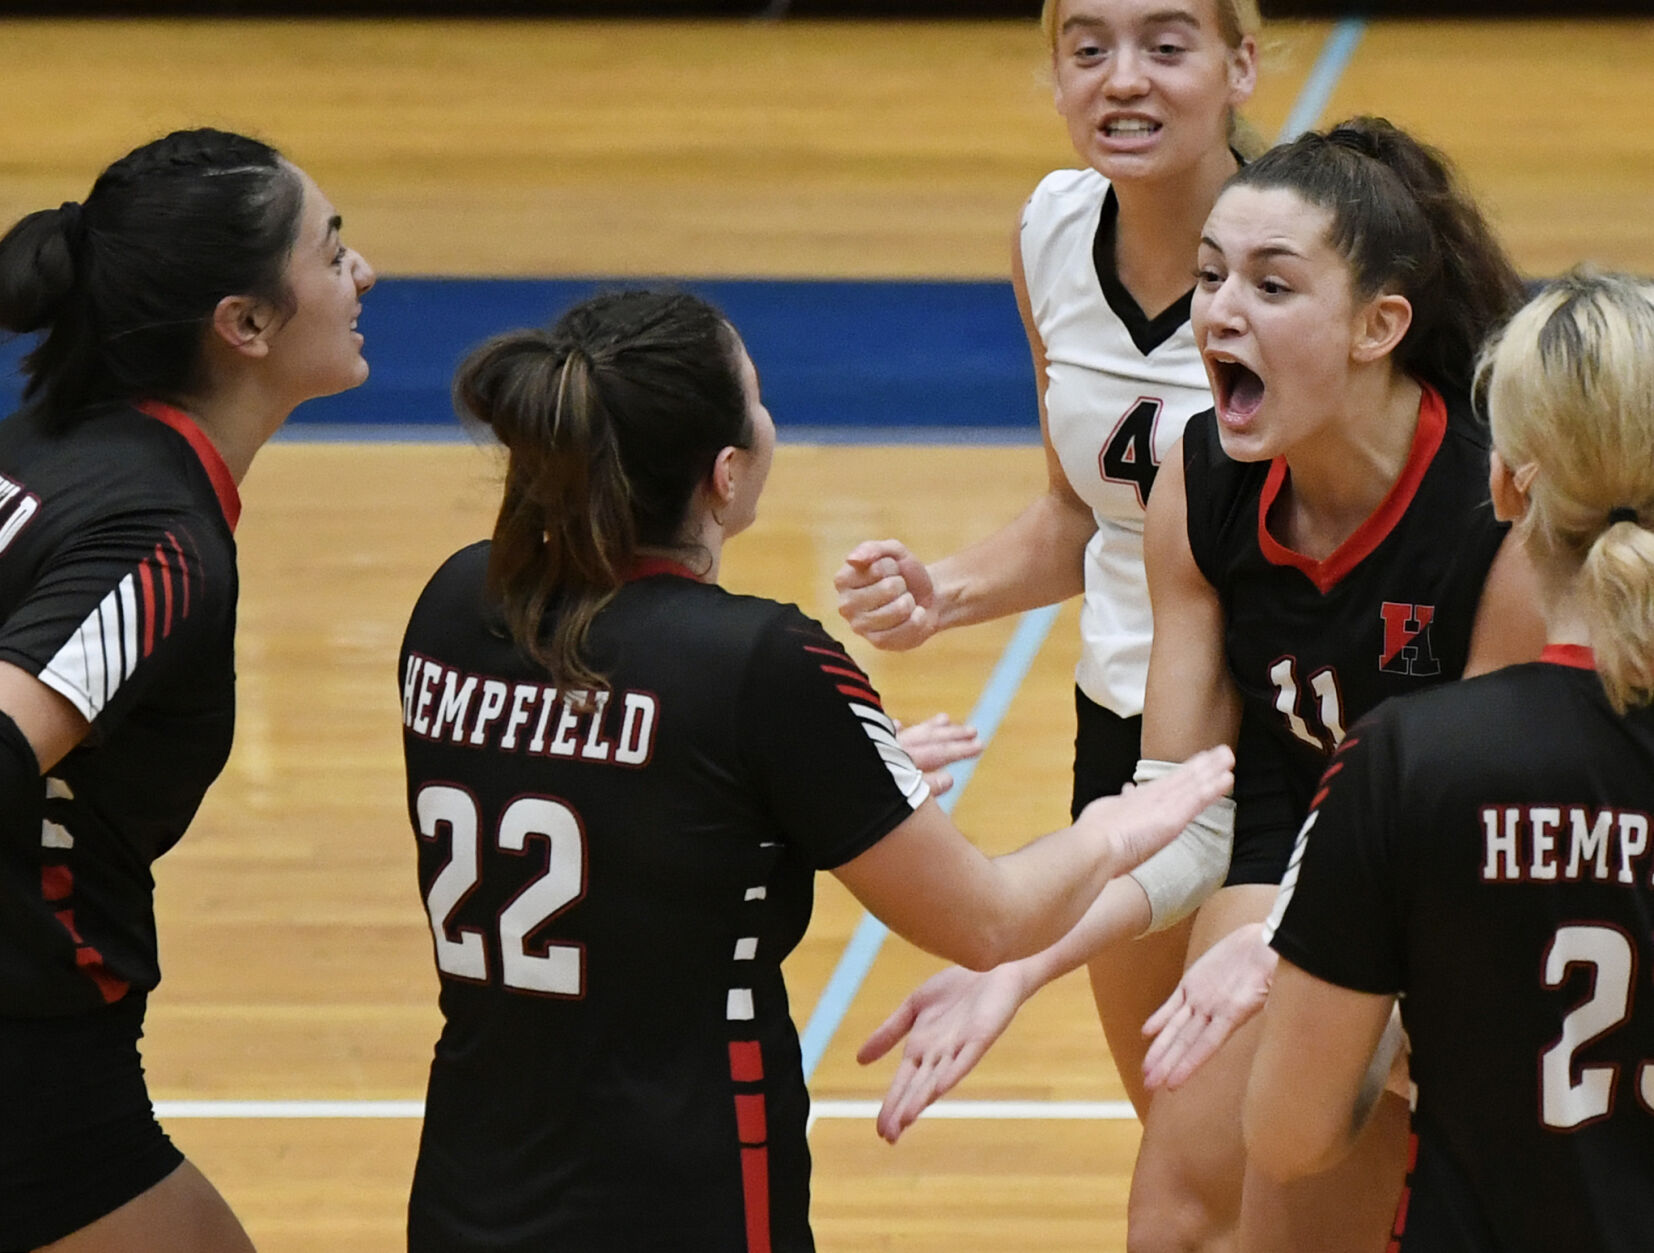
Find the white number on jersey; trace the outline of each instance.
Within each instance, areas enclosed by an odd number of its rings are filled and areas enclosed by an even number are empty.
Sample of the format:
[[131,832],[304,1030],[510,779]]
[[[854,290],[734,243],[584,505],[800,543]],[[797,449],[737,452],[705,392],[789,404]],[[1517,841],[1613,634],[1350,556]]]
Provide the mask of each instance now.
[[1277,661],[1270,669],[1269,676],[1276,690],[1275,707],[1285,718],[1292,735],[1323,753],[1329,753],[1336,749],[1346,736],[1340,694],[1334,669],[1328,667],[1317,671],[1310,677],[1310,686],[1316,696],[1319,722],[1322,730],[1313,729],[1298,711],[1299,689],[1296,673],[1296,657],[1286,656]]
[[[1573,1130],[1608,1116],[1613,1107],[1618,1065],[1578,1066],[1576,1082],[1574,1053],[1626,1022],[1630,1014],[1635,958],[1631,939],[1617,928],[1604,925],[1572,924],[1559,927],[1544,958],[1540,981],[1548,989],[1560,988],[1574,964],[1592,967],[1591,994],[1564,1017],[1559,1039],[1540,1054],[1541,1097],[1540,1114],[1543,1125],[1558,1130]],[[1654,1111],[1654,1062],[1645,1061],[1638,1067],[1637,1086],[1644,1108]]]
[[[584,952],[579,944],[547,944],[543,953],[530,953],[526,939],[570,904],[584,896],[586,873],[584,837],[579,817],[565,804],[545,797],[527,796],[514,800],[501,815],[496,836],[497,847],[514,854],[524,853],[532,836],[547,841],[546,871],[526,885],[499,915],[503,983],[509,988],[576,998],[583,994]],[[426,901],[439,971],[467,981],[486,982],[490,973],[483,932],[463,927],[450,934],[448,920],[480,881],[479,842],[482,815],[470,792],[451,785],[433,784],[422,787],[415,801],[421,839],[436,839],[445,824],[450,831],[450,858],[433,881]]]

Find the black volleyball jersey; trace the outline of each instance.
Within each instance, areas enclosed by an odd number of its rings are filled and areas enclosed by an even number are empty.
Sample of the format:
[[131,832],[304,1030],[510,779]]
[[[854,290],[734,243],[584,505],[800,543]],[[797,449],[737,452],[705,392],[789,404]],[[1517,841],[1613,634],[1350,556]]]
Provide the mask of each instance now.
[[1286,959],[1324,981],[1371,994],[1399,993],[1417,1091],[1410,1193],[1400,1209],[1404,1253],[1644,1253],[1654,1245],[1654,846],[1654,710],[1614,715],[1584,649],[1552,647],[1543,659],[1384,706],[1352,731],[1328,771],[1278,902],[1274,946]]
[[165,405],[112,408],[78,420],[68,434],[55,434],[39,412],[25,410],[0,423],[0,659],[24,669],[69,701],[90,723],[90,733],[27,796],[7,797],[0,811],[0,1015],[41,1016],[76,1012],[154,987],[159,978],[150,864],[181,837],[229,754],[234,722],[233,638],[238,587],[233,529],[241,508],[235,482],[216,450],[188,416]]
[[1243,728],[1237,763],[1237,848],[1254,833],[1275,832],[1280,838],[1278,873],[1327,759],[1353,722],[1387,698],[1459,678],[1464,669],[1483,585],[1506,528],[1493,517],[1488,491],[1488,445],[1484,429],[1467,409],[1450,413],[1439,393],[1425,386],[1411,453],[1401,475],[1378,509],[1328,558],[1317,562],[1280,544],[1269,531],[1269,514],[1288,476],[1286,461],[1239,463],[1224,455],[1211,412],[1192,418],[1184,436],[1188,539],[1197,567],[1217,591],[1224,609],[1226,665],[1243,699]]
[[854,859],[909,816],[929,794],[863,673],[823,629],[793,607],[726,592],[662,562],[645,567],[595,619],[587,655],[612,686],[589,703],[565,700],[504,636],[483,600],[487,543],[461,550],[436,573],[414,610],[404,643],[401,675],[410,814],[418,840],[419,886],[431,920],[445,1022],[431,1071],[424,1131],[410,1206],[410,1249],[427,1252],[609,1250],[810,1250],[806,1090],[780,966],[803,934],[812,908],[814,873]]

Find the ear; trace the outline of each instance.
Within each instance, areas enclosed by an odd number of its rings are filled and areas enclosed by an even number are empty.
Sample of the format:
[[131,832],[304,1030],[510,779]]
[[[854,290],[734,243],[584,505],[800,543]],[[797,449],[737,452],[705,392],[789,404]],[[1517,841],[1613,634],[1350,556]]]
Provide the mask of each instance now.
[[1494,450],[1490,453],[1489,476],[1490,494],[1496,519],[1501,522],[1517,522],[1528,512],[1529,500],[1526,491],[1527,482],[1531,481],[1531,473],[1524,480],[1520,469],[1512,472],[1498,451]]
[[1255,37],[1248,35],[1243,38],[1239,46],[1227,51],[1230,108],[1237,108],[1248,102],[1254,93],[1257,80],[1257,47]]
[[713,504],[720,510],[730,504],[735,494],[737,474],[735,462],[736,455],[740,450],[732,446],[726,446],[716,456],[709,480],[709,486]]
[[1351,351],[1353,359],[1364,364],[1378,361],[1395,351],[1411,326],[1413,312],[1409,301],[1398,293],[1380,292],[1357,312],[1355,331]]
[[267,303],[250,296],[227,296],[220,300],[213,313],[211,324],[213,335],[237,353],[254,358],[262,358],[268,354],[270,337],[278,322],[275,311]]

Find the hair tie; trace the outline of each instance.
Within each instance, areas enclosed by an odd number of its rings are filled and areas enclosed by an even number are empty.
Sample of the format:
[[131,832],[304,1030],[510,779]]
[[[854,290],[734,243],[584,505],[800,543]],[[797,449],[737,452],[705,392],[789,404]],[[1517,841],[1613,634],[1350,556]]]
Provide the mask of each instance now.
[[72,250],[78,253],[84,241],[86,232],[82,203],[74,201],[67,201],[62,204],[59,209],[61,227],[64,235]]
[[1622,522],[1640,523],[1637,509],[1622,506],[1611,509],[1608,515],[1608,526],[1611,527]]

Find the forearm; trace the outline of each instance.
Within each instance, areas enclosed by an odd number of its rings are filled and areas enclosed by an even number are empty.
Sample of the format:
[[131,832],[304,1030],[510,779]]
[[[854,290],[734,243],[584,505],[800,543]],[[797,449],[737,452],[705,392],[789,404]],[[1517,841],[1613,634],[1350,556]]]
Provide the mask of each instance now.
[[1039,498],[1010,523],[981,542],[932,564],[928,569],[935,588],[939,626],[946,628],[986,621],[1065,600],[1083,591],[1084,549],[1097,528],[1094,516],[1082,503],[1051,490]]
[[[1092,954],[1109,944],[1138,935],[1150,924],[1148,898],[1105,846],[1089,842],[1097,833],[1076,825],[1050,835],[991,863],[1001,880],[996,930],[1001,961],[1018,961],[1029,992],[1085,963]],[[1076,866],[1089,857],[1090,871],[1076,877]]]
[[1096,954],[1115,944],[1135,938],[1149,926],[1150,910],[1147,896],[1131,876],[1123,875],[1110,880],[1076,924],[1056,942],[1030,956],[1014,962],[1024,986],[1023,999],[1052,981],[1087,963]]

